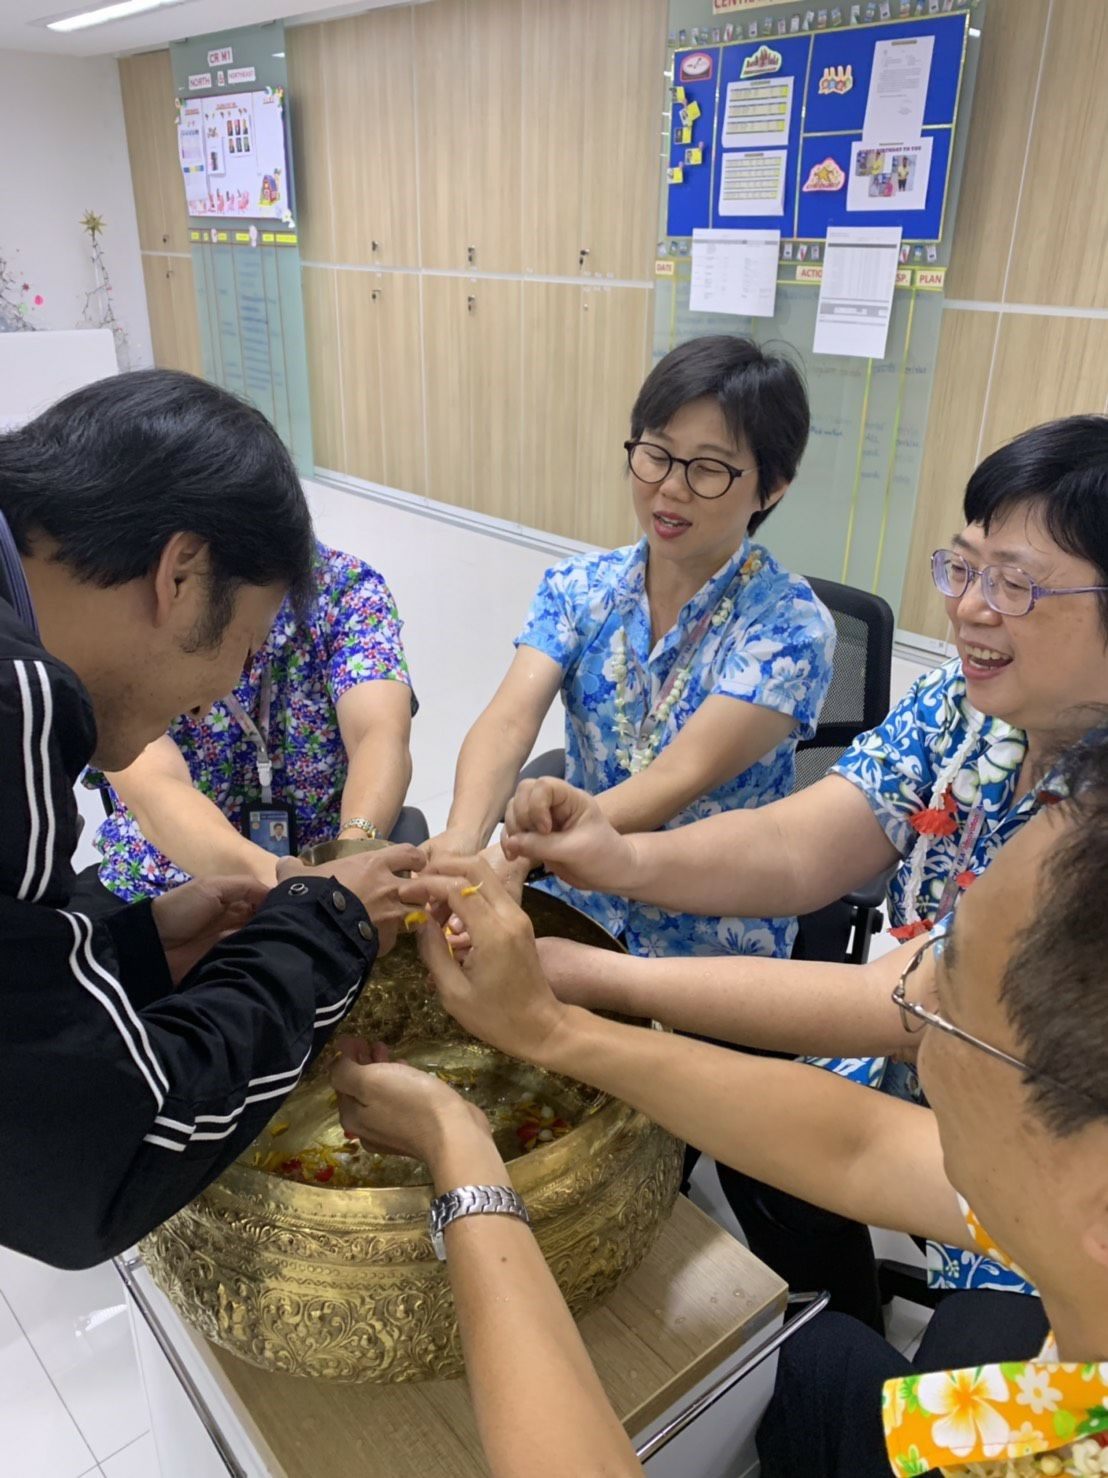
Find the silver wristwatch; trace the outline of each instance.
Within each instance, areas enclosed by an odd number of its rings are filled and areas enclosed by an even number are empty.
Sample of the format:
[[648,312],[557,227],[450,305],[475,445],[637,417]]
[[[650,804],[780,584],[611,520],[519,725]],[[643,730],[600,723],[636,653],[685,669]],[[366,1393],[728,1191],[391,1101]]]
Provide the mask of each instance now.
[[477,1214],[498,1214],[514,1216],[530,1225],[530,1217],[522,1200],[512,1187],[500,1185],[462,1186],[438,1196],[431,1204],[428,1217],[428,1229],[438,1260],[445,1260],[446,1253],[443,1233],[449,1224],[462,1217]]

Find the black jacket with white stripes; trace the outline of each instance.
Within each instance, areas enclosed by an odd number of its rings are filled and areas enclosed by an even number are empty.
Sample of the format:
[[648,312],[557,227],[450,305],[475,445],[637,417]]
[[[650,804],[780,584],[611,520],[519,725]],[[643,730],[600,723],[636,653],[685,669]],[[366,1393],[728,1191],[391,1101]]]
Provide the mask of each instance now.
[[332,882],[314,879],[279,885],[248,925],[213,951],[174,990],[148,901],[122,908],[95,924],[67,907],[75,882],[71,861],[79,830],[73,786],[93,753],[96,731],[89,695],[73,672],[49,654],[17,617],[0,586],[0,1243],[63,1268],[87,1267],[126,1248],[192,1199],[256,1137],[351,1005],[376,955],[377,938],[359,901]]

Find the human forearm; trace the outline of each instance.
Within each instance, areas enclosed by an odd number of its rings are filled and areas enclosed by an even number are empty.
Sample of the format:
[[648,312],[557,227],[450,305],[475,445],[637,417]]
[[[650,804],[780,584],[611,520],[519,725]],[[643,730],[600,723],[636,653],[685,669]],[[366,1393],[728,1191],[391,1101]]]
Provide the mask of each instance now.
[[487,710],[470,730],[460,752],[456,768],[454,794],[447,824],[448,831],[462,835],[471,842],[466,850],[479,851],[487,844],[513,792],[519,772],[535,739]]
[[355,817],[364,818],[376,826],[381,837],[388,837],[394,827],[410,783],[412,767],[409,749],[405,740],[390,733],[370,733],[357,745],[349,756],[348,773],[342,796],[341,824]]
[[915,1042],[905,1030],[890,993],[906,962],[899,950],[863,966],[736,956],[671,959],[647,959],[550,940],[542,953],[545,974],[561,999],[591,1009],[605,1009],[654,1020],[683,1031],[758,1048],[811,1056],[884,1056],[902,1052]]
[[[628,1440],[608,1402],[578,1332],[533,1235],[519,1219],[496,1215],[464,1217],[446,1229],[447,1266],[459,1319],[469,1387],[492,1478],[542,1478],[617,1477],[641,1472]],[[431,1167],[437,1194],[464,1184],[510,1184],[506,1168],[488,1135],[471,1130],[448,1134]],[[519,1402],[519,1370],[526,1366],[530,1387],[544,1393],[541,1402]]]
[[611,1022],[571,1006],[532,1057],[540,1066],[579,1079],[633,1105],[676,1135],[719,1160],[802,1199],[856,1220],[956,1240],[957,1222],[950,1215],[953,1199],[943,1177],[941,1154],[929,1111],[870,1091],[812,1066],[756,1057],[669,1034]]
[[122,795],[135,816],[143,835],[183,871],[198,878],[247,874],[270,886],[276,885],[276,859],[239,833],[210,799],[191,785],[167,778],[160,783],[155,793],[141,797]]

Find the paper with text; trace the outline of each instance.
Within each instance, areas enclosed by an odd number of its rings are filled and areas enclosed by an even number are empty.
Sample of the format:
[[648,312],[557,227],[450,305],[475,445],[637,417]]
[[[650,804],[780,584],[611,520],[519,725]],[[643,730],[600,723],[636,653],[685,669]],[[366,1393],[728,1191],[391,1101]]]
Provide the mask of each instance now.
[[868,144],[889,141],[916,141],[920,136],[934,48],[934,36],[910,36],[876,43],[863,129],[863,142]]
[[902,231],[900,227],[832,227],[828,229],[813,348],[815,353],[874,358],[884,358],[897,272]]
[[741,148],[765,148],[787,145],[792,108],[794,79],[790,76],[781,78],[740,80],[728,83],[726,105],[721,143],[724,149]]
[[693,234],[689,311],[732,314],[755,317],[773,317],[775,310],[780,230],[697,228]]
[[780,216],[783,212],[787,152],[783,150],[724,152],[722,162],[718,211],[718,217]]

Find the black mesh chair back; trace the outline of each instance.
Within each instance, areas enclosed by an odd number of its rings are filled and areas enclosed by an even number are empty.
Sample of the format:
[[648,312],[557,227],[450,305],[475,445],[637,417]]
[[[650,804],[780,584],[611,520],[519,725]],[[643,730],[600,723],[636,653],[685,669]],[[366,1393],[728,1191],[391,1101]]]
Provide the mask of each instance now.
[[823,707],[816,736],[797,745],[795,789],[802,789],[822,778],[858,735],[880,724],[889,712],[894,619],[892,610],[882,597],[831,581],[808,577],[811,587],[833,616],[837,637],[832,680]]

